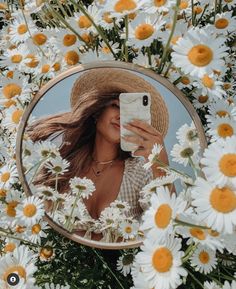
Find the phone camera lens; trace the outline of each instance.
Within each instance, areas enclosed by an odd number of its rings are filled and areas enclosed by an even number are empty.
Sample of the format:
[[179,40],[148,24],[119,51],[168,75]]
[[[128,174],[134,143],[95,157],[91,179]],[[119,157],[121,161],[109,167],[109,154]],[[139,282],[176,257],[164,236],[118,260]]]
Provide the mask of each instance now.
[[143,97],[143,105],[146,106],[148,105],[148,97],[149,96],[145,95]]

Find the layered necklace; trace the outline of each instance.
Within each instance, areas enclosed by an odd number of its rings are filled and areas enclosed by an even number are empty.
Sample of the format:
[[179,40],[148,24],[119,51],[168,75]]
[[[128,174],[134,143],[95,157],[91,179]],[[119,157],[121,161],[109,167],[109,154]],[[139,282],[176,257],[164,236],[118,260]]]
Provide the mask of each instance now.
[[112,160],[106,161],[99,161],[95,160],[92,156],[92,159],[95,163],[95,167],[92,166],[92,171],[95,177],[99,177],[105,170],[111,167],[113,163],[117,158]]

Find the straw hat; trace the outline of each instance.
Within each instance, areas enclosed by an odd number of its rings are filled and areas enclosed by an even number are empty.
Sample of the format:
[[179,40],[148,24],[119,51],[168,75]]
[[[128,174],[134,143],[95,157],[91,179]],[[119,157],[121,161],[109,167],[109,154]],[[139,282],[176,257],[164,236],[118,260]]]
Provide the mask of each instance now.
[[95,88],[96,86],[96,90],[106,91],[110,92],[114,91],[137,92],[146,92],[150,93],[151,97],[151,122],[153,127],[154,127],[164,136],[166,135],[168,128],[169,121],[168,110],[164,101],[162,97],[155,87],[141,77],[124,69],[112,68],[96,68],[85,72],[76,80],[73,86],[70,99],[72,108],[78,101],[80,96],[86,92]]

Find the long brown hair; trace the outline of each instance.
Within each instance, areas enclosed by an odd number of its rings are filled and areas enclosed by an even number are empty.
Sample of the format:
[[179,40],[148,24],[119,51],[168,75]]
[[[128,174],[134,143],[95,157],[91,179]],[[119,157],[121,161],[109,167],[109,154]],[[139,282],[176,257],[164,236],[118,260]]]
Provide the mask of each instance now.
[[[86,172],[90,167],[92,160],[91,156],[93,151],[96,132],[96,125],[95,120],[102,112],[107,105],[113,100],[118,98],[119,94],[126,91],[113,91],[111,92],[98,90],[94,89],[80,96],[79,101],[73,106],[71,111],[69,112],[58,114],[38,120],[27,128],[27,132],[33,141],[46,140],[55,133],[62,133],[62,143],[59,149],[61,157],[71,163],[68,171],[58,178],[58,191],[63,194],[69,187],[69,179],[76,176],[80,176],[82,172]],[[42,169],[33,184],[40,184],[54,186],[55,184],[55,177],[50,174],[46,169]],[[120,150],[119,151],[119,159],[125,159],[130,157],[130,153]]]

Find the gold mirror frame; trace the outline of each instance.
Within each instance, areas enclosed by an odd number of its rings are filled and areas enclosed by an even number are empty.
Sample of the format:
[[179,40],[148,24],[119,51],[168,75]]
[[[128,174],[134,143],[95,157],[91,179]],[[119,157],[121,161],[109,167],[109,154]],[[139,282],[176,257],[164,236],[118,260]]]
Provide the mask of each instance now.
[[[38,102],[44,95],[49,90],[58,83],[64,79],[77,73],[86,71],[86,70],[98,68],[118,68],[128,70],[132,72],[136,72],[149,77],[163,85],[166,88],[173,93],[184,106],[191,117],[198,132],[202,153],[203,149],[206,148],[207,144],[203,127],[200,119],[196,111],[188,99],[181,91],[165,78],[157,74],[151,70],[132,63],[128,63],[116,61],[100,61],[76,66],[62,73],[47,83],[40,89],[24,112],[18,130],[16,142],[16,163],[21,183],[26,195],[31,196],[33,195],[24,175],[21,154],[22,156],[22,143],[24,131],[29,117],[32,111]],[[69,239],[81,244],[102,249],[125,249],[139,247],[142,243],[142,241],[131,241],[116,243],[107,243],[98,241],[88,240],[74,233],[70,233],[55,222],[45,213],[44,219],[53,229]]]

